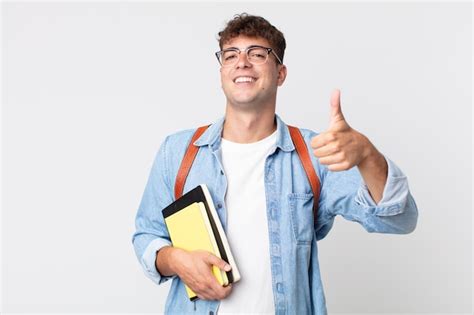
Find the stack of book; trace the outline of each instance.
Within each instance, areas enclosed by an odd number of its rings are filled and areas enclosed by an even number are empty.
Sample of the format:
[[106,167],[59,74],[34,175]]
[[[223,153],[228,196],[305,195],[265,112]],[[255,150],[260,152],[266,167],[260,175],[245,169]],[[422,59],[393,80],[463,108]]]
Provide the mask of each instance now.
[[[225,261],[232,267],[228,273],[215,266],[212,266],[212,271],[218,282],[223,286],[237,282],[240,278],[240,274],[234,260],[224,230],[220,221],[207,186],[203,184],[198,186],[187,193],[162,210],[163,215],[173,246],[179,248],[189,251],[203,250],[211,253]],[[186,285],[187,296],[194,301],[198,296]]]

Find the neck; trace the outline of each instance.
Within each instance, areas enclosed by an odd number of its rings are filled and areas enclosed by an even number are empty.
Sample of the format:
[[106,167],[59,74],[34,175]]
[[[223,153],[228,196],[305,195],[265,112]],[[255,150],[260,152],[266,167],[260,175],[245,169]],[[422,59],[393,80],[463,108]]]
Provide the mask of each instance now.
[[226,112],[222,137],[227,140],[239,143],[249,143],[256,142],[267,137],[273,133],[276,129],[275,110],[275,106],[266,110],[260,111],[236,111],[233,107],[228,105],[226,108]]

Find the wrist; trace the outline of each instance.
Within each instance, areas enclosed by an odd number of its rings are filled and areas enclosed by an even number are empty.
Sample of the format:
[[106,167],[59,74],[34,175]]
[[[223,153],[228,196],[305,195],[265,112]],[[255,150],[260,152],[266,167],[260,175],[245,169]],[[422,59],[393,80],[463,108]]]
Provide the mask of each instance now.
[[366,143],[362,156],[363,156],[358,165],[359,168],[372,167],[380,164],[381,160],[384,160],[384,158],[381,154],[369,140],[364,136]]
[[388,165],[384,156],[374,148],[367,156],[358,166],[359,171],[362,177],[364,182],[367,187],[372,198],[377,205],[382,199],[385,186],[387,180],[388,170]]
[[387,174],[388,166],[384,156],[371,144],[369,148],[368,147],[364,158],[361,161],[358,166],[359,170],[365,179],[365,174],[378,174],[378,176],[383,176],[381,177],[386,178]]
[[167,276],[171,276],[177,274],[176,269],[176,254],[177,256],[182,249],[175,248],[171,246],[165,246],[158,251],[156,255],[155,266],[158,272],[163,275]]

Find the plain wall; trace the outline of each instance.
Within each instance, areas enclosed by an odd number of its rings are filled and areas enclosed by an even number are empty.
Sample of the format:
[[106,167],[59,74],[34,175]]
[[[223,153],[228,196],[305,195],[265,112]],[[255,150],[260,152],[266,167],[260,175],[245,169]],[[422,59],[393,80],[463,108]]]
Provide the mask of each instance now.
[[162,313],[169,284],[157,287],[142,273],[131,244],[135,214],[157,149],[168,133],[216,121],[224,113],[225,99],[220,87],[219,68],[214,52],[218,50],[216,35],[226,21],[242,11],[264,16],[284,33],[288,43],[285,59],[289,77],[279,91],[276,111],[287,123],[323,132],[329,125],[329,98],[333,87],[342,89],[342,108],[349,125],[368,136],[378,149],[398,164],[407,175],[420,212],[417,230],[409,235],[368,234],[360,225],[338,218],[329,236],[319,243],[321,268],[329,312],[366,313],[471,313],[472,288],[472,162],[472,76],[472,12],[470,3],[257,3],[226,4],[210,3],[16,3],[2,3],[2,225],[2,311],[6,313],[105,312]]

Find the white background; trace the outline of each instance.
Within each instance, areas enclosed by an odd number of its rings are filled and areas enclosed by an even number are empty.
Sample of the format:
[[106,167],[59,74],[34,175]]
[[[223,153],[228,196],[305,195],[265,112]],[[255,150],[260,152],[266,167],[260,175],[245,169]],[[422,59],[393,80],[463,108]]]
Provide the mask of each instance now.
[[287,123],[323,132],[329,123],[329,95],[336,86],[342,90],[342,110],[352,127],[367,135],[380,150],[394,161],[406,172],[420,212],[417,230],[409,236],[370,234],[357,224],[338,218],[331,233],[320,244],[320,260],[329,312],[368,313],[471,313],[472,292],[472,164],[471,96],[472,14],[470,3],[299,3],[222,4],[212,3],[37,3],[3,2],[2,11],[2,258],[1,281],[3,312],[94,312],[133,313],[162,312],[169,284],[158,287],[144,276],[136,259],[131,242],[134,218],[156,150],[168,133],[213,122],[224,113],[225,100],[220,88],[218,65],[213,53],[218,50],[216,34],[233,15],[244,11],[265,17],[285,34],[288,46],[284,60],[288,68],[287,80],[279,92],[277,111]]

